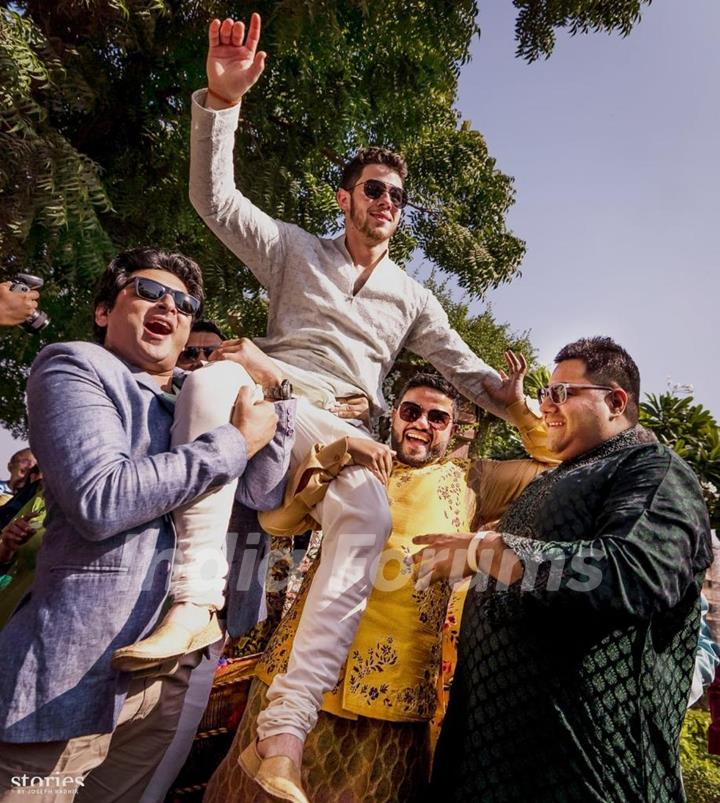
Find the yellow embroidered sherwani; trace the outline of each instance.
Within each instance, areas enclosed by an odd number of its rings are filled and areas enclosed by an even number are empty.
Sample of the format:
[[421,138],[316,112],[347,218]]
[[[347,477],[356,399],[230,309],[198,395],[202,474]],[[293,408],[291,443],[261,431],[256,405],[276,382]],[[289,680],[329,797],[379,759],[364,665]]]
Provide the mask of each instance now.
[[[435,714],[443,682],[441,667],[447,673],[452,661],[450,653],[443,659],[443,630],[452,589],[447,582],[436,583],[420,593],[415,590],[407,557],[422,548],[412,543],[412,537],[426,533],[468,532],[481,523],[497,520],[507,506],[540,471],[557,462],[545,448],[545,431],[539,419],[522,404],[509,409],[526,447],[538,460],[491,461],[441,460],[416,469],[395,461],[387,491],[394,526],[378,568],[374,587],[337,686],[325,696],[318,724],[306,743],[302,780],[313,803],[372,800],[377,803],[411,799],[428,780],[430,757],[430,722]],[[325,486],[350,459],[343,440],[326,447],[318,446],[295,476],[285,508],[262,516],[262,528],[275,535],[288,535],[314,525],[311,508],[322,496]],[[262,706],[265,688],[277,673],[285,671],[295,633],[314,572],[310,568],[294,606],[282,620],[257,668],[257,676],[265,686],[254,691],[231,752],[211,783],[211,789],[224,785],[223,795],[229,794],[232,756],[253,737],[250,723]],[[388,749],[393,757],[380,773],[393,778],[393,783],[385,786],[375,767]],[[465,583],[451,606],[456,622],[450,626],[456,633],[465,590]],[[252,790],[237,776],[245,791],[236,800],[253,801]],[[355,759],[348,764],[349,750]]]

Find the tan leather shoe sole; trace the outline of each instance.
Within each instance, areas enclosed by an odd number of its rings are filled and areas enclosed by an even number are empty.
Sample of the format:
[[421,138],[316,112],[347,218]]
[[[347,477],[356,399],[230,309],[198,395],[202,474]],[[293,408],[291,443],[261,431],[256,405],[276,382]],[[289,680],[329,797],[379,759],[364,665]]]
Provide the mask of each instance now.
[[140,641],[114,651],[111,664],[115,670],[129,672],[144,670],[210,645],[223,637],[216,611],[212,611],[208,625],[199,632],[194,632],[183,625],[172,621],[163,621],[151,635]]
[[274,756],[262,759],[258,754],[255,740],[243,750],[238,759],[238,763],[245,773],[266,792],[273,797],[281,801],[289,801],[293,803],[310,803],[303,790],[300,772],[292,759],[287,756]]

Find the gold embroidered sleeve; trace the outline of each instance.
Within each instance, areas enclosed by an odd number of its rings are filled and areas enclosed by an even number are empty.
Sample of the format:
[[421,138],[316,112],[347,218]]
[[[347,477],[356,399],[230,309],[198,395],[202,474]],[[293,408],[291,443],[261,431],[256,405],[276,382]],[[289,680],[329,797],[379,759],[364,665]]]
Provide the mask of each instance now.
[[532,460],[521,459],[515,460],[499,460],[481,459],[474,462],[468,474],[468,482],[477,497],[477,508],[471,529],[476,530],[489,523],[497,521],[503,514],[507,508],[522,492],[529,483],[539,474],[551,466]]
[[547,448],[547,429],[543,420],[529,409],[525,399],[507,407],[508,421],[518,428],[524,446],[527,451],[535,460],[552,466],[557,465],[561,462],[554,453]]
[[344,437],[328,445],[320,443],[315,444],[305,461],[297,467],[289,479],[283,505],[275,510],[258,514],[260,526],[268,533],[275,536],[292,536],[317,528],[318,524],[312,515],[313,509],[324,497],[330,482],[344,467],[354,462],[348,451],[348,438]]

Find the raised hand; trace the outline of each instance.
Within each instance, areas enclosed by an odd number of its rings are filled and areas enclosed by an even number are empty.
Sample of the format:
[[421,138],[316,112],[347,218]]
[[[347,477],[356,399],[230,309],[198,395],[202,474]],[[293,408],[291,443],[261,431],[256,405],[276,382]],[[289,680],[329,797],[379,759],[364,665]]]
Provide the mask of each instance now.
[[502,381],[499,385],[486,381],[484,387],[488,395],[497,403],[503,405],[507,408],[516,402],[524,400],[524,378],[527,371],[527,361],[523,354],[516,355],[513,351],[507,350],[504,355],[509,371],[509,375],[500,369],[499,373]]
[[258,13],[252,13],[246,38],[245,36],[245,23],[228,18],[223,21],[214,18],[209,27],[209,47],[206,65],[209,92],[207,102],[209,108],[223,108],[239,103],[241,98],[258,80],[264,69],[266,53],[257,50],[262,22]]

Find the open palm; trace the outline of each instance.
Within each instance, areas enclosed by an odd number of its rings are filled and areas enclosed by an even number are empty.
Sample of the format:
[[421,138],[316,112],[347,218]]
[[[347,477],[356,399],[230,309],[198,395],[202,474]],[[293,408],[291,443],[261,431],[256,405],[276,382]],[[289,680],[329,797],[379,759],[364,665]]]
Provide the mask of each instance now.
[[500,385],[485,382],[484,387],[489,396],[497,403],[507,407],[516,402],[524,399],[524,378],[527,371],[527,360],[521,353],[516,355],[513,351],[509,350],[504,353],[509,373],[500,370],[499,374],[502,381]]
[[257,50],[260,36],[261,22],[259,14],[254,13],[251,17],[246,39],[244,23],[230,19],[212,21],[209,27],[209,48],[206,66],[209,90],[219,96],[233,102],[238,101],[257,81],[263,71],[266,53]]

